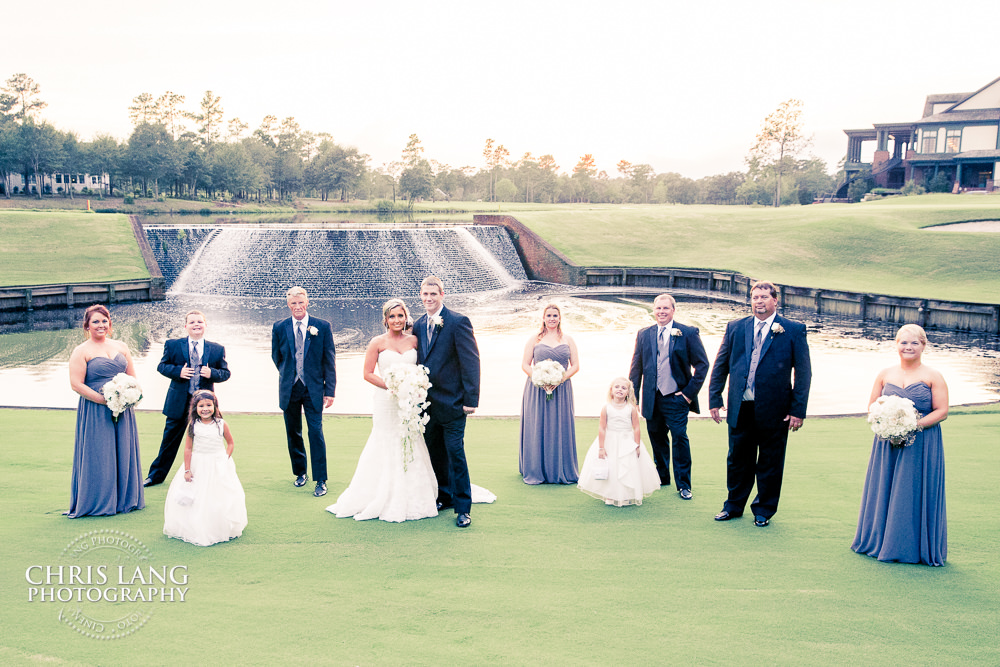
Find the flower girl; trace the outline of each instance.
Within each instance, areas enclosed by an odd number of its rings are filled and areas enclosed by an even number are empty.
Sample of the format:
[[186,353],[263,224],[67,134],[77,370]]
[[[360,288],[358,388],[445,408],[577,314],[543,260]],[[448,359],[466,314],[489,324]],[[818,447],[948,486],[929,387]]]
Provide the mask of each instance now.
[[640,418],[633,386],[630,380],[620,377],[613,380],[608,395],[608,402],[601,410],[598,436],[586,455],[581,471],[578,486],[584,493],[604,500],[606,504],[615,506],[640,505],[644,498],[660,488],[659,477],[652,459],[641,443],[639,426]]
[[239,537],[248,523],[244,491],[238,478],[232,456],[234,444],[229,428],[222,418],[215,393],[207,390],[197,390],[192,398],[189,413],[189,423],[185,444],[183,469],[177,472],[168,489],[164,511],[164,534],[202,547]]

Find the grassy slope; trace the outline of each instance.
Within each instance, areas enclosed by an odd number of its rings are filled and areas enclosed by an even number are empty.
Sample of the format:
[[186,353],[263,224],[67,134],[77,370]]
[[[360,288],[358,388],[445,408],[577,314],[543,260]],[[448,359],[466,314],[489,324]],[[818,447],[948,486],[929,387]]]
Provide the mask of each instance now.
[[[921,228],[949,222],[1000,218],[1000,197],[930,195],[850,205],[821,205],[778,209],[728,206],[675,206],[543,205],[463,203],[429,203],[422,206],[426,213],[455,217],[442,211],[501,212],[513,214],[580,265],[643,266],[672,266],[733,270],[794,285],[968,301],[995,302],[1000,289],[1000,234],[933,232]],[[36,213],[0,211],[0,285],[145,276],[144,270],[123,218],[54,212]],[[358,205],[305,200],[303,213],[331,212],[336,217],[337,211]],[[117,264],[100,258],[108,251],[127,254]],[[59,233],[42,233],[57,228]]]
[[821,205],[778,209],[711,206],[600,206],[517,212],[512,214],[580,265],[695,267],[738,271],[792,285],[884,293],[903,296],[993,302],[1000,291],[1000,234],[931,232],[920,228],[953,221],[1000,219],[1000,197],[982,197],[939,195],[892,199],[853,205]]
[[[499,494],[496,505],[474,507],[472,528],[459,532],[449,516],[402,524],[338,520],[322,510],[347,484],[371,423],[363,418],[327,418],[331,471],[330,496],[319,500],[292,485],[279,416],[235,415],[229,419],[237,444],[235,457],[246,493],[250,522],[243,538],[204,549],[162,537],[164,486],[148,489],[146,510],[116,517],[66,520],[75,414],[69,411],[3,410],[4,446],[0,450],[4,519],[0,527],[0,560],[3,564],[0,659],[5,664],[126,664],[199,664],[210,654],[221,664],[276,664],[287,661],[345,665],[536,664],[662,664],[666,653],[691,664],[844,665],[873,660],[910,665],[994,665],[1000,621],[994,612],[1000,577],[995,561],[1000,544],[994,521],[984,520],[982,499],[992,494],[999,411],[983,408],[953,415],[944,425],[948,464],[949,562],[945,568],[880,563],[850,552],[871,435],[862,419],[811,419],[790,445],[780,511],[769,529],[756,529],[748,519],[722,524],[711,521],[725,494],[725,430],[705,420],[691,422],[696,498],[687,503],[668,490],[652,495],[642,507],[612,509],[570,487],[523,486],[517,473],[517,420],[472,419],[467,446],[474,480]],[[27,603],[26,566],[61,564],[65,545],[89,530],[118,529],[146,543],[158,565],[187,565],[190,577],[187,603],[153,605],[149,624],[128,639],[100,642],[80,636],[56,620],[60,604]],[[144,462],[155,454],[163,419],[159,414],[139,413]],[[580,456],[596,434],[596,420],[578,420]]]
[[148,278],[149,274],[140,253],[127,217],[119,214],[91,214],[67,211],[30,212],[26,211],[0,210],[0,285],[7,286],[88,281],[104,281]]

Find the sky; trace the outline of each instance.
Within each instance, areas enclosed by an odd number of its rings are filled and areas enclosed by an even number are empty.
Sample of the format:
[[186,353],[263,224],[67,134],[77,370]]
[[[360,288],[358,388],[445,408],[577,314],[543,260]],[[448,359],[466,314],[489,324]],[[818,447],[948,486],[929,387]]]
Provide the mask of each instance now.
[[0,16],[0,81],[23,71],[41,86],[42,118],[89,141],[99,132],[125,140],[133,129],[127,109],[139,93],[185,95],[184,109],[195,111],[206,90],[220,97],[226,121],[237,116],[254,130],[266,115],[295,118],[304,131],[322,132],[369,155],[372,169],[397,159],[411,134],[418,134],[428,158],[453,167],[484,167],[482,148],[489,137],[508,148],[512,158],[553,154],[562,172],[570,172],[583,154],[593,154],[598,168],[615,177],[620,159],[693,178],[746,169],[745,158],[765,117],[791,97],[803,101],[803,129],[813,139],[808,153],[825,161],[831,174],[847,150],[844,129],[870,128],[873,123],[919,119],[926,94],[974,91],[998,77],[995,2],[971,0],[949,13],[950,5],[922,0],[757,1],[675,2],[671,0],[452,2],[302,0],[229,2],[181,0],[165,3],[51,1],[43,3],[8,2]]

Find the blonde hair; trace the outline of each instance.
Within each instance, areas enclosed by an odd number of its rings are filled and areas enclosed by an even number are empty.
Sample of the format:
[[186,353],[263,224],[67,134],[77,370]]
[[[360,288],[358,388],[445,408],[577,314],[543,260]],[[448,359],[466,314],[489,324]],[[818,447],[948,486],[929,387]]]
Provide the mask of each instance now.
[[905,324],[896,332],[895,341],[899,341],[901,337],[908,334],[916,336],[919,341],[925,346],[926,346],[928,342],[926,334],[923,328],[916,324]]
[[548,310],[552,309],[556,310],[559,315],[560,321],[556,328],[559,341],[562,341],[563,333],[561,329],[561,309],[556,303],[549,303],[542,309],[542,322],[540,330],[535,340],[540,341],[546,335],[545,316]]
[[388,314],[394,309],[398,307],[402,307],[406,316],[406,321],[410,322],[410,313],[405,303],[401,299],[393,298],[384,303],[382,311],[383,313],[383,324],[386,329],[388,329]]
[[207,318],[201,311],[197,310],[190,310],[185,315],[185,324],[187,324],[187,319],[192,315],[197,315],[201,316],[205,323],[207,324]]
[[296,296],[304,296],[308,302],[308,296],[306,290],[300,286],[292,286],[286,293],[286,301]]
[[608,402],[614,402],[613,389],[614,385],[621,381],[622,381],[627,385],[628,389],[627,402],[633,406],[637,405],[637,401],[633,383],[628,378],[622,377],[615,377],[612,381],[609,387],[607,398]]
[[668,301],[671,307],[672,308],[676,309],[676,302],[673,296],[667,293],[663,293],[655,297],[653,303],[655,308],[656,303],[660,301]]
[[430,275],[423,279],[421,286],[421,291],[428,287],[435,286],[438,288],[439,292],[443,295],[445,291],[441,279],[433,275]]

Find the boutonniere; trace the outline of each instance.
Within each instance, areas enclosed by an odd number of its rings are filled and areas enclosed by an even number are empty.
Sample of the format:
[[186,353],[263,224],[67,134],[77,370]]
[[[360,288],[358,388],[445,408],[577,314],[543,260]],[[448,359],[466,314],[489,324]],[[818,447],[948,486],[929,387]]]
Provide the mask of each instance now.
[[314,336],[318,335],[318,329],[314,326],[309,326],[307,330],[310,335]]
[[436,315],[430,319],[432,324],[436,330],[442,330],[444,323],[443,319],[440,315]]
[[776,322],[772,324],[770,329],[772,333],[776,335],[779,334],[784,333],[784,328],[778,323]]
[[683,335],[681,330],[680,330],[676,328],[672,328],[671,332],[671,336],[676,337],[680,337]]

